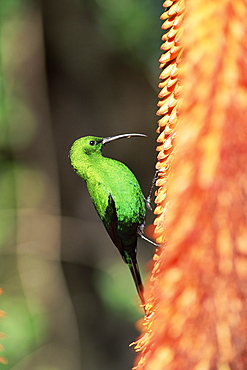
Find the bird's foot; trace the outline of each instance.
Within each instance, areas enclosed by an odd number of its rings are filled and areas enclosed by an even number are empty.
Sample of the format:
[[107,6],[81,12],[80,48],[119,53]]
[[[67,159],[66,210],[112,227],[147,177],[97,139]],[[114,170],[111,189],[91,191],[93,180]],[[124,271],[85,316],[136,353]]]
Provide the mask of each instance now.
[[139,226],[137,230],[137,234],[143,239],[147,241],[153,245],[157,247],[161,247],[161,245],[154,242],[150,239],[145,236],[144,233],[144,224],[140,226]]
[[150,209],[148,210],[152,211],[152,207],[151,205],[153,190],[155,186],[155,184],[158,178],[159,170],[157,170],[156,169],[155,174],[152,180],[150,190],[148,195],[146,199],[145,197],[145,202],[147,209]]

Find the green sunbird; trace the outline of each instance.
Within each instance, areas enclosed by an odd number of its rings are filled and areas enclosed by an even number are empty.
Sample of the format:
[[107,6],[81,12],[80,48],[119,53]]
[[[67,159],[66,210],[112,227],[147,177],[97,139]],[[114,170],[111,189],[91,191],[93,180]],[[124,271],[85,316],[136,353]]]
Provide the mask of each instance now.
[[123,259],[128,265],[134,280],[142,305],[146,305],[143,293],[143,286],[136,257],[137,251],[137,239],[138,235],[143,236],[144,221],[146,212],[145,199],[140,186],[135,176],[126,165],[116,160],[102,156],[102,151],[103,145],[114,140],[136,136],[147,137],[142,134],[133,133],[131,134],[125,134],[104,138],[92,136],[83,137],[75,141],[70,150],[70,156],[71,164],[78,175],[85,180],[90,196],[98,214],[114,244],[118,249]]

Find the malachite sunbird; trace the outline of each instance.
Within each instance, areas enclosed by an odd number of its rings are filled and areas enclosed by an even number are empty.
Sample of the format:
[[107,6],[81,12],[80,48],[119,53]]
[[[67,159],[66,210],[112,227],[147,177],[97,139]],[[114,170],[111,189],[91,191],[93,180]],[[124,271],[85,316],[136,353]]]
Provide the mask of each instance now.
[[88,136],[80,138],[74,142],[70,150],[70,156],[71,164],[78,175],[85,180],[92,201],[105,227],[113,242],[118,249],[123,259],[128,265],[134,280],[142,305],[145,306],[144,291],[136,256],[137,252],[137,239],[138,235],[142,236],[146,211],[145,203],[145,199],[140,186],[135,176],[127,166],[116,160],[102,156],[102,151],[103,145],[114,140],[136,136],[147,137],[143,134],[131,133],[133,134],[123,134],[111,137],[104,138],[92,136]]

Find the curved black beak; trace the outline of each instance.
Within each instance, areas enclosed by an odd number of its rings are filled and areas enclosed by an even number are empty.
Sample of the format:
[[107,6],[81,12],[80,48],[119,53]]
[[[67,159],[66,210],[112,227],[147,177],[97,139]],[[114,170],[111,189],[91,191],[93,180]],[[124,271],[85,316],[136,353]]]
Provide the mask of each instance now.
[[111,141],[117,140],[123,138],[129,138],[135,136],[143,137],[147,137],[148,136],[144,134],[134,133],[131,133],[127,134],[122,134],[110,137],[103,138],[103,144],[105,144]]

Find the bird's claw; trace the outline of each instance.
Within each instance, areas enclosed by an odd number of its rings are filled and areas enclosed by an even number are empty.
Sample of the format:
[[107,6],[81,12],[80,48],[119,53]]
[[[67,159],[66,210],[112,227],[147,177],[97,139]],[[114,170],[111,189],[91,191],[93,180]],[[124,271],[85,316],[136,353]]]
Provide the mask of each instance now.
[[157,247],[161,247],[161,245],[156,243],[149,239],[150,238],[145,237],[144,232],[144,225],[140,225],[142,226],[139,226],[137,230],[137,234],[143,239],[147,241],[153,245]]

